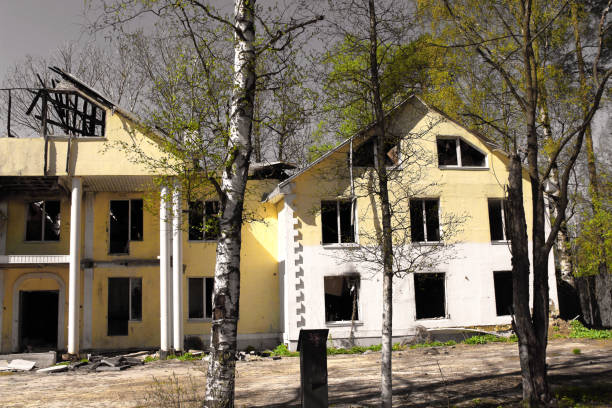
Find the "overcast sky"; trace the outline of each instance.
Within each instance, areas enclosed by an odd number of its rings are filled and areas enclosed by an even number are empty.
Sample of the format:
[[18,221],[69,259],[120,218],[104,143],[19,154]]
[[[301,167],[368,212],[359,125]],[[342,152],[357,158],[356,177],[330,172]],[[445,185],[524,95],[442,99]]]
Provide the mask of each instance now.
[[56,49],[67,42],[78,41],[85,37],[83,33],[86,27],[86,21],[83,16],[84,6],[84,0],[0,0],[0,77],[4,77],[8,68],[28,55],[48,57]]

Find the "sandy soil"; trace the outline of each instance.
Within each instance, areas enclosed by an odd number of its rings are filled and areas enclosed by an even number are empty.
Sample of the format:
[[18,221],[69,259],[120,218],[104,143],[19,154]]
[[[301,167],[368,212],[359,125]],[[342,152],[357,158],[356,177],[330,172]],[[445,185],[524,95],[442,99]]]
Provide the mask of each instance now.
[[[411,350],[395,352],[393,358],[394,386],[394,405],[415,407],[461,405],[478,398],[489,403],[515,401],[520,398],[520,377],[516,344],[489,344],[480,346],[459,345],[452,347]],[[126,407],[153,406],[157,400],[155,381],[166,381],[174,376],[181,388],[180,394],[185,398],[201,391],[204,377],[205,362],[162,361],[118,372],[89,373],[73,372],[54,374],[20,373],[0,376],[0,407]],[[284,358],[280,360],[265,359],[260,361],[237,362],[238,369],[236,390],[237,406],[257,406],[280,407],[299,405],[299,358]],[[551,383],[555,385],[602,383],[612,385],[612,341],[578,340],[553,340],[549,346],[548,360]],[[376,406],[379,390],[379,352],[360,355],[329,356],[328,361],[329,390],[330,402],[333,406]],[[572,349],[580,348],[581,354],[573,354]]]

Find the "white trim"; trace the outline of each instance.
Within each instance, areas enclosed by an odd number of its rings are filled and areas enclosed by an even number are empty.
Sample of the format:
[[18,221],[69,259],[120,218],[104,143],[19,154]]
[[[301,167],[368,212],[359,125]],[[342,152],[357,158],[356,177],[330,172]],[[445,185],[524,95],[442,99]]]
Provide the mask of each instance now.
[[70,255],[2,255],[0,258],[0,264],[68,264],[70,260]]
[[65,288],[65,284],[61,277],[55,274],[46,272],[34,272],[21,275],[14,283],[12,290],[12,328],[11,335],[13,352],[19,352],[19,288],[24,281],[31,279],[54,279],[59,284],[58,311],[57,345],[57,349],[61,350],[64,346],[64,306],[66,301]]

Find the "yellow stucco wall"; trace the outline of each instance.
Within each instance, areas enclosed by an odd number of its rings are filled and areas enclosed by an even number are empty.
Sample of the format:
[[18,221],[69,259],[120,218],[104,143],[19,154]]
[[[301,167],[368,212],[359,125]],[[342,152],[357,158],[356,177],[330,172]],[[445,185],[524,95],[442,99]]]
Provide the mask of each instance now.
[[[431,111],[427,113],[412,104],[408,104],[403,111],[393,117],[392,127],[394,134],[418,136],[418,151],[421,160],[426,160],[426,166],[401,167],[399,177],[394,173],[390,187],[391,202],[394,193],[399,197],[409,197],[402,190],[411,183],[412,190],[419,192],[412,198],[439,198],[441,218],[451,214],[465,218],[459,225],[460,232],[454,235],[453,240],[464,242],[491,242],[488,213],[488,198],[503,198],[508,178],[508,172],[504,156],[493,151],[478,138],[462,127]],[[302,245],[321,245],[321,219],[320,210],[321,200],[350,197],[350,180],[348,170],[348,144],[316,165],[293,180],[293,191],[296,196],[292,204],[297,217],[301,221]],[[458,136],[487,154],[488,167],[482,169],[438,168],[436,138],[438,136]],[[375,225],[380,226],[380,209],[378,203],[367,191],[368,183],[377,184],[376,180],[370,177],[373,171],[361,168],[353,171],[357,209],[358,231],[374,232]],[[528,179],[523,177],[524,201],[527,225],[532,223],[531,192]],[[404,200],[401,205],[405,206],[404,210],[409,224],[408,200]],[[357,139],[354,149],[362,142]],[[415,180],[416,171],[421,174]],[[400,151],[408,151],[405,146]]]

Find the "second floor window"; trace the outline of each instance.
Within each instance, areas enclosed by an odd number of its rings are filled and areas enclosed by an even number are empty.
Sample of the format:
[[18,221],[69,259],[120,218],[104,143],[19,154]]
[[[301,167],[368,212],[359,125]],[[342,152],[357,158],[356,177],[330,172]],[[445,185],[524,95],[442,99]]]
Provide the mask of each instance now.
[[439,199],[410,199],[410,218],[411,238],[412,242],[435,242],[440,241],[439,212]]
[[189,240],[216,240],[219,236],[219,219],[220,203],[217,201],[193,201],[189,203]]
[[437,139],[438,165],[441,167],[486,167],[486,155],[465,141],[458,137],[451,138],[446,137]]
[[27,204],[26,241],[60,241],[60,236],[61,217],[60,214],[60,200],[47,200],[41,201],[31,202]]
[[129,254],[129,241],[143,241],[143,199],[134,199],[132,200],[110,200],[109,254]]
[[321,201],[321,208],[322,238],[322,244],[339,243],[355,243],[355,228],[354,205],[350,200],[334,200],[332,201]]
[[506,229],[508,224],[507,211],[507,201],[503,199],[488,199],[488,207],[491,241],[504,241],[508,240]]

